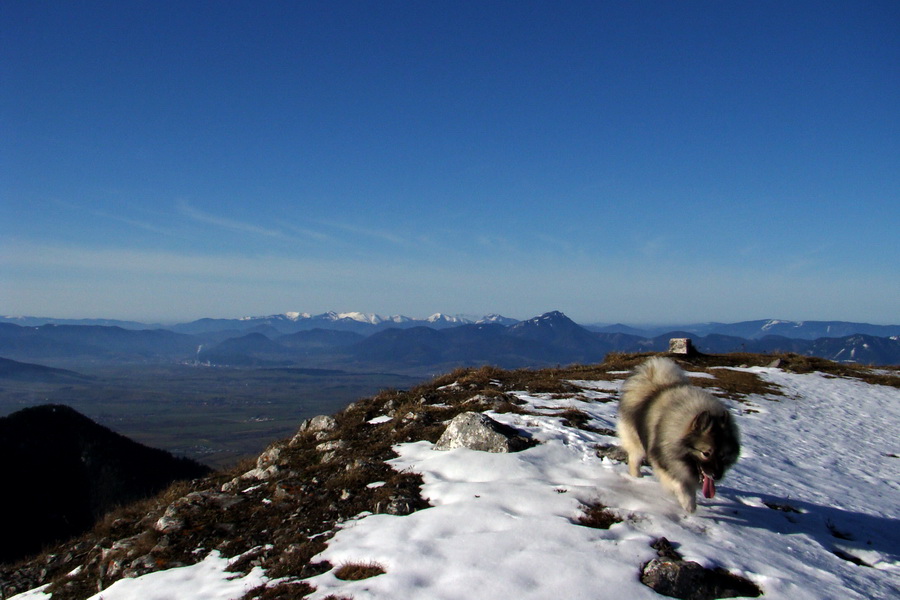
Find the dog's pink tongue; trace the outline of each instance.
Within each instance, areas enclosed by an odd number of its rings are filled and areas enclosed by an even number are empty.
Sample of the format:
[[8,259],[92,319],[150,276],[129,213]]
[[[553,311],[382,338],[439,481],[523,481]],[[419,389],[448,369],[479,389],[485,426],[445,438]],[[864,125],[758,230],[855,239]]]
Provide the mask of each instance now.
[[704,474],[703,477],[702,490],[705,498],[713,498],[715,495],[715,484],[712,478]]

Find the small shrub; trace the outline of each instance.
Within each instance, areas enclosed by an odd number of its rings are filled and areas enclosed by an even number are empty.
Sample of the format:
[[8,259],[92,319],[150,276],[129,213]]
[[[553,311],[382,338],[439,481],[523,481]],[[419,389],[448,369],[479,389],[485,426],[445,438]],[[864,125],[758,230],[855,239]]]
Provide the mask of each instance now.
[[368,562],[366,563],[346,563],[337,568],[334,572],[334,576],[339,579],[344,580],[353,581],[365,579],[377,576],[386,573],[384,567],[375,562]]

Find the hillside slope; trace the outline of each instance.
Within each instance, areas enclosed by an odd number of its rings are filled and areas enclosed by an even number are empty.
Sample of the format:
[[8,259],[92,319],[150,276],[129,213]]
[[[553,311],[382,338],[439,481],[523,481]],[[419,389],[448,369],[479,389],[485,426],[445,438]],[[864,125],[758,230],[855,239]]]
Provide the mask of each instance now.
[[90,380],[90,377],[69,370],[52,368],[37,364],[20,362],[0,357],[0,380],[15,381],[24,381],[50,383],[70,383]]
[[187,459],[176,458],[167,452],[142,445],[97,424],[68,406],[44,405],[24,409],[0,419],[0,469],[9,485],[0,496],[0,513],[3,523],[0,539],[0,563],[15,561],[40,550],[44,545],[82,533],[92,527],[97,520],[114,507],[153,495],[177,480],[195,478],[208,474],[209,468]]
[[[687,516],[654,478],[632,479],[610,451],[618,396],[624,376],[647,356],[619,355],[598,366],[536,371],[460,370],[408,391],[390,391],[358,402],[333,417],[307,421],[294,438],[273,445],[253,464],[174,488],[152,502],[112,514],[96,531],[65,547],[0,574],[8,593],[36,587],[17,600],[87,598],[114,600],[157,598],[461,598],[661,598],[638,579],[642,566],[660,553],[660,538],[670,541],[668,553],[747,579],[769,599],[894,598],[900,591],[900,453],[895,434],[900,418],[900,378],[895,371],[861,369],[795,356],[782,356],[776,367],[771,356],[735,355],[693,358],[684,365],[696,383],[723,397],[742,429],[744,445],[741,459],[710,500],[701,499],[697,513]],[[437,452],[433,446],[454,416],[466,411],[485,412],[539,444],[517,453],[493,454],[464,449]]]

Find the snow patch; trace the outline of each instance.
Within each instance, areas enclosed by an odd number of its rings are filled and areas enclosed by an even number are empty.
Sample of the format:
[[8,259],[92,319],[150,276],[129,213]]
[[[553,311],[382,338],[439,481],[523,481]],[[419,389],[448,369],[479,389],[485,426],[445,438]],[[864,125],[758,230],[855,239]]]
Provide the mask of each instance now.
[[[191,600],[229,600],[238,599],[251,589],[265,583],[267,579],[260,568],[255,568],[246,576],[227,571],[230,561],[222,557],[217,551],[213,551],[202,561],[194,565],[155,572],[140,577],[122,579],[87,600],[171,600],[177,598],[191,598]],[[37,590],[14,596],[14,600],[49,600],[51,596],[42,592],[43,587]]]

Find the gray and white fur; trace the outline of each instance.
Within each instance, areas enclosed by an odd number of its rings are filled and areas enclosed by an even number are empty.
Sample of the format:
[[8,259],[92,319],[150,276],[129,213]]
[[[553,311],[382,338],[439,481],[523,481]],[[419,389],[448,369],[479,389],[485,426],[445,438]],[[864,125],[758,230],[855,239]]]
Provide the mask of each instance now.
[[629,473],[640,478],[642,461],[646,458],[663,486],[675,495],[683,508],[690,513],[696,511],[696,494],[701,488],[708,499],[715,494],[715,481],[721,479],[727,469],[736,462],[740,452],[739,431],[730,414],[721,402],[709,393],[691,385],[688,377],[678,365],[668,358],[654,357],[641,364],[623,386],[623,394],[619,405],[618,434],[628,457]]

